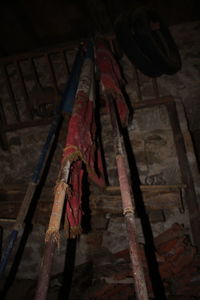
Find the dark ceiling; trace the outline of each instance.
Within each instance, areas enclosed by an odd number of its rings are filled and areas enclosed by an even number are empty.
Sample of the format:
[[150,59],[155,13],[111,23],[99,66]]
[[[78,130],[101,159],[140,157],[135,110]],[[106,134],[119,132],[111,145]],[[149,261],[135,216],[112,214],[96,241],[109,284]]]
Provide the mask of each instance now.
[[3,56],[11,55],[18,52],[30,51],[32,49],[54,44],[61,43],[91,36],[97,32],[105,33],[112,30],[112,21],[120,14],[124,11],[129,10],[139,5],[147,5],[156,10],[164,18],[167,23],[171,25],[199,19],[200,11],[200,0],[121,0],[27,0],[5,0],[0,2],[0,55]]

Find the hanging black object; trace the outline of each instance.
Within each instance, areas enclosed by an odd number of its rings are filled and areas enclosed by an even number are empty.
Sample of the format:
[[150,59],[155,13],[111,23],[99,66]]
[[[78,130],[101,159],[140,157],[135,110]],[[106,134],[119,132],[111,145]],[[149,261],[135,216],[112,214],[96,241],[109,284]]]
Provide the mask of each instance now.
[[157,13],[146,8],[139,8],[125,15],[121,16],[117,21],[115,25],[115,29],[118,40],[127,57],[135,64],[135,66],[145,74],[152,77],[156,77],[165,74],[173,74],[180,70],[181,66],[181,60],[179,52],[168,28]]

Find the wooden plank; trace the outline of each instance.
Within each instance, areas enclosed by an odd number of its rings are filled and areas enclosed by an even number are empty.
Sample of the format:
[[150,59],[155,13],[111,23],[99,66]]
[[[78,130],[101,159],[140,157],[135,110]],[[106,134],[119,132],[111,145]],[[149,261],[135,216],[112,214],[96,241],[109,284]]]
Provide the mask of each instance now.
[[57,83],[57,80],[55,72],[52,61],[50,54],[48,55],[47,53],[45,56],[48,66],[49,69],[51,74],[53,85],[54,83],[54,87],[58,96],[60,93]]
[[159,99],[159,90],[157,80],[157,78],[152,78],[152,84],[156,99]]
[[10,102],[12,103],[12,107],[14,111],[15,116],[18,123],[20,120],[20,116],[18,108],[15,97],[12,87],[12,86],[9,75],[8,74],[7,68],[8,67],[4,66],[2,68],[3,75],[7,89],[9,96]]
[[136,80],[136,90],[137,96],[139,100],[139,102],[143,102],[142,96],[140,83],[139,79],[139,75],[138,71],[135,67],[134,65],[133,68]]
[[[177,208],[182,209],[182,205],[181,196],[179,190],[171,191],[166,191],[163,190],[159,191],[144,191],[142,193],[145,206],[147,211],[151,211],[171,209]],[[101,213],[122,214],[122,204],[121,197],[120,193],[114,194],[105,191],[101,193],[96,194],[92,193],[89,200],[91,210],[92,214]],[[12,190],[7,190],[0,188],[0,218],[10,218],[8,219],[16,218],[20,205],[25,193],[26,186],[20,190],[18,185]],[[44,224],[48,223],[51,211],[53,198],[53,187],[48,187],[43,190],[40,198],[38,202],[33,221],[35,223]]]
[[165,96],[167,97],[161,97],[153,99],[145,100],[138,102],[133,103],[133,108],[136,109],[140,109],[148,107],[151,107],[157,105],[161,105],[170,103],[174,102],[174,101],[173,97],[169,96]]
[[22,71],[21,66],[19,61],[15,61],[15,65],[20,83],[22,90],[23,95],[25,104],[27,109],[28,116],[32,119],[33,119],[33,115],[31,106],[29,96],[24,79],[24,76]]
[[32,127],[43,125],[47,125],[51,123],[53,119],[52,117],[47,117],[49,118],[40,119],[32,121],[28,121],[14,124],[12,124],[4,126],[4,130],[7,131],[14,131],[18,129],[20,129]]
[[192,176],[186,152],[186,149],[183,136],[181,130],[179,123],[175,102],[167,103],[167,108],[170,121],[172,128],[177,155],[180,169],[181,173],[182,181],[186,183],[187,187],[185,193],[189,214],[190,221],[192,233],[194,240],[195,246],[197,246],[200,252],[200,239],[199,235],[200,223],[200,212],[196,193]]
[[[178,190],[176,191],[153,191],[151,192],[143,191],[142,195],[143,197],[144,204],[147,210],[161,210],[177,208],[181,210],[182,212],[183,208],[181,196],[180,192]],[[104,211],[110,213],[118,213],[122,212],[122,209],[121,198],[120,194],[111,195],[104,193],[97,195],[91,195],[90,200],[90,204],[92,212],[95,211],[101,212]]]
[[[21,202],[23,198],[22,197],[20,202],[19,198],[17,201],[4,201],[0,203],[0,222],[4,222],[4,223],[8,222],[9,223],[13,221],[11,220],[16,220],[18,213],[20,208]],[[44,225],[48,224],[51,211],[53,203],[51,199],[50,201],[46,200],[47,201],[39,201],[33,218],[33,223],[43,224]],[[8,221],[5,220],[8,219]]]
[[25,60],[30,58],[31,57],[37,57],[45,55],[47,53],[59,52],[62,50],[64,50],[69,51],[74,50],[79,46],[80,42],[81,41],[75,41],[73,42],[72,42],[56,45],[55,46],[39,48],[29,52],[23,53],[17,55],[0,58],[0,65],[3,65],[13,63],[13,61]]
[[[140,190],[143,191],[160,190],[166,190],[164,191],[174,190],[185,189],[186,187],[186,185],[184,184],[177,184],[173,185],[140,185]],[[109,192],[120,191],[120,187],[118,186],[108,186],[107,188],[106,186],[106,191]]]
[[62,51],[61,52],[61,53],[63,57],[67,71],[68,75],[70,74],[70,70],[68,61],[67,56],[65,50],[64,50]]

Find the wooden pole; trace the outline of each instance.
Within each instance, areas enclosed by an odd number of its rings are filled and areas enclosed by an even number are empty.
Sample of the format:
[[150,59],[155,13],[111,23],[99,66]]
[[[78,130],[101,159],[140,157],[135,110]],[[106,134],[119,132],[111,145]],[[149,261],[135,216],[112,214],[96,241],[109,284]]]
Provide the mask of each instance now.
[[50,277],[54,254],[56,248],[59,242],[59,235],[60,225],[64,204],[67,186],[68,177],[69,177],[70,166],[70,162],[68,160],[63,169],[63,173],[61,177],[62,178],[57,185],[55,193],[54,202],[51,215],[48,229],[46,233],[45,243],[45,247],[42,261],[40,269],[37,287],[35,296],[35,300],[45,300],[47,295]]
[[179,123],[175,102],[167,103],[167,108],[174,137],[174,141],[175,143],[178,160],[181,173],[182,181],[188,186],[185,190],[186,201],[188,208],[192,234],[195,246],[196,246],[200,252],[200,238],[199,234],[200,226],[200,211],[199,206],[197,201],[197,197],[191,172],[186,152],[186,149],[183,137]]
[[136,293],[138,300],[145,300],[149,299],[142,264],[139,249],[139,245],[137,239],[136,227],[135,216],[135,209],[132,202],[131,191],[127,173],[127,169],[125,161],[125,154],[124,156],[122,137],[120,133],[114,101],[112,98],[106,97],[108,101],[111,118],[111,121],[113,129],[113,134],[115,138],[116,160],[120,186],[122,200],[123,212],[125,219],[128,238],[132,270]]

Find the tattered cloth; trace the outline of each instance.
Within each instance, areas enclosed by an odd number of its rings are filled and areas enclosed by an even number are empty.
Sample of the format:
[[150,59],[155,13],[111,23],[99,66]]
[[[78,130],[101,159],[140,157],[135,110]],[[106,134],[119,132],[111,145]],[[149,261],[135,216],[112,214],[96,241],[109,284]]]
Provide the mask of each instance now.
[[86,58],[84,62],[80,77],[80,79],[72,114],[68,128],[68,132],[65,149],[64,150],[62,163],[63,167],[67,161],[72,162],[70,173],[70,179],[69,183],[71,187],[68,194],[67,207],[68,237],[73,238],[81,232],[81,221],[82,211],[81,204],[82,192],[83,164],[84,162],[88,172],[88,176],[97,184],[103,188],[105,185],[103,174],[103,170],[100,152],[97,147],[96,126],[94,112],[94,99],[95,95],[94,84],[94,65],[91,58]]
[[109,95],[111,94],[115,100],[116,102],[118,113],[120,117],[121,121],[123,125],[127,125],[129,113],[129,111],[123,95],[121,91],[121,86],[123,81],[122,79],[120,70],[118,65],[111,51],[110,51],[108,43],[104,40],[100,39],[98,40],[97,40],[95,44],[96,48],[96,63],[98,68],[100,72],[100,80],[103,91]]

